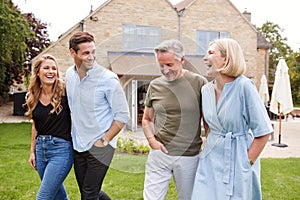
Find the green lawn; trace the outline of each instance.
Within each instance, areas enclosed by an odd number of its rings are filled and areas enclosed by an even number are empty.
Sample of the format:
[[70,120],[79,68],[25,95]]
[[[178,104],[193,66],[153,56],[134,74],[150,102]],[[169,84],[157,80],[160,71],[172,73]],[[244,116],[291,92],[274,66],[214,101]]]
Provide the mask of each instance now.
[[[40,182],[37,172],[31,169],[28,163],[30,144],[31,124],[27,123],[11,123],[7,124],[0,124],[0,199],[7,200],[23,200],[34,199],[39,186]],[[144,176],[144,165],[147,157],[127,154],[116,154],[114,158],[110,169],[104,182],[103,190],[107,192],[113,200],[137,200],[142,199],[142,195]],[[295,200],[300,198],[300,158],[290,158],[288,159],[262,159],[262,170],[261,174],[262,180],[263,199],[270,200],[270,199],[283,200]],[[80,196],[76,182],[73,170],[72,170],[66,180],[65,184],[68,193],[71,200],[79,200]],[[166,199],[172,200],[177,199],[175,187],[172,180]]]

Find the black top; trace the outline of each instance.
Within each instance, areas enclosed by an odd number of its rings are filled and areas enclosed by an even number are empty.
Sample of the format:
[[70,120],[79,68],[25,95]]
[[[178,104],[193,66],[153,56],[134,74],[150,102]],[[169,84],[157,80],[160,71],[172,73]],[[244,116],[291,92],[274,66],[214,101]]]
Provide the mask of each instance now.
[[35,127],[37,131],[37,135],[51,135],[57,137],[62,138],[66,140],[71,141],[71,119],[70,110],[68,105],[67,98],[68,97],[64,96],[63,95],[61,104],[62,108],[61,112],[57,115],[57,113],[56,112],[52,113],[49,112],[52,110],[53,106],[50,104],[46,106],[44,105],[39,101],[32,114],[32,119],[33,119],[35,123]]

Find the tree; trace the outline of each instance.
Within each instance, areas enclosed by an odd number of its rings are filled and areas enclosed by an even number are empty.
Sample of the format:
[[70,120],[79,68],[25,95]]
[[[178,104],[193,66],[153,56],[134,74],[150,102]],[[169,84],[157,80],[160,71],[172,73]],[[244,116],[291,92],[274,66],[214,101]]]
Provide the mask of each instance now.
[[292,52],[293,52],[289,45],[287,43],[287,39],[285,36],[284,38],[280,35],[282,34],[282,30],[278,25],[271,22],[267,21],[260,27],[258,29],[262,34],[268,41],[272,46],[273,47],[270,52],[269,74],[269,80],[272,84],[274,82],[274,78],[277,64],[279,60],[280,57],[287,59]]
[[25,13],[24,16],[27,20],[30,26],[30,28],[34,33],[35,37],[28,38],[26,41],[27,46],[25,63],[24,64],[25,73],[25,77],[29,78],[29,76],[31,73],[31,60],[40,53],[51,44],[48,33],[47,29],[47,25],[46,23],[42,23],[40,19],[35,18],[35,17],[33,13]]
[[34,33],[35,37],[33,38],[28,38],[28,41],[27,39],[26,43],[29,48],[27,49],[26,56],[26,61],[30,61],[31,60],[36,56],[43,50],[48,47],[51,43],[49,37],[47,29],[47,25],[46,23],[42,23],[40,19],[35,18],[34,14],[32,13],[27,13],[23,15],[25,16],[25,17],[29,23],[31,29]]
[[269,83],[273,86],[276,68],[276,67],[281,57],[285,59],[289,68],[289,73],[291,81],[292,92],[293,102],[300,104],[300,91],[299,93],[300,85],[300,59],[299,52],[294,52],[291,48],[287,43],[287,38],[281,36],[282,30],[278,25],[271,22],[267,21],[258,29],[262,34],[268,41],[272,46],[270,53],[269,74]]
[[289,72],[291,82],[291,86],[293,101],[294,104],[300,105],[300,53],[298,52],[293,52],[287,61],[287,65],[290,67]]
[[25,60],[25,54],[27,47],[26,43],[26,39],[32,37],[33,33],[30,29],[30,27],[27,21],[17,8],[15,8],[11,0],[2,0],[0,7],[0,33],[1,37],[0,44],[1,48],[0,49],[0,101],[4,98],[8,97],[9,88],[13,83],[14,81],[18,83],[22,81],[23,64]]
[[8,97],[8,93],[11,85],[15,83],[19,84],[23,83],[23,77],[30,74],[31,60],[33,58],[37,55],[44,49],[50,45],[50,40],[46,38],[48,37],[46,24],[40,22],[40,20],[36,19],[32,13],[26,14],[22,14],[17,7],[13,4],[11,0],[2,0],[0,4],[0,34],[1,36],[0,45],[0,104],[3,98],[4,99]]

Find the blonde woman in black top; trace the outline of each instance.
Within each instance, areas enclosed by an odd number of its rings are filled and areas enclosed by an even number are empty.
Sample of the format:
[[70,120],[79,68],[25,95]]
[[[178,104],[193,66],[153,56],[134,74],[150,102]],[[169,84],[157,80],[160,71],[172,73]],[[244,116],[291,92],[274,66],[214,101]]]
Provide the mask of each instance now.
[[49,55],[43,55],[37,59],[33,66],[33,73],[29,87],[29,90],[26,102],[28,110],[26,114],[32,121],[32,135],[29,162],[30,166],[37,171],[41,179],[41,184],[36,199],[48,200],[57,199],[66,200],[68,197],[64,187],[63,182],[72,167],[73,159],[73,152],[71,136],[71,121],[70,112],[65,91],[65,84],[59,77],[57,60],[53,56]]

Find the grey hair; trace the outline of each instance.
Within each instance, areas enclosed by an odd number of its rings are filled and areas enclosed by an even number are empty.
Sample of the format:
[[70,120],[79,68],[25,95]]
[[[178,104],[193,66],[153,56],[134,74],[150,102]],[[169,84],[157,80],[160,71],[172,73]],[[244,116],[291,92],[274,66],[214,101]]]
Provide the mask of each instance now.
[[171,50],[173,50],[174,51],[175,59],[179,61],[181,61],[182,57],[186,56],[185,55],[183,44],[178,40],[174,39],[170,39],[172,40],[166,40],[160,43],[158,46],[154,48],[154,52],[157,59],[157,54],[160,52],[167,52]]

